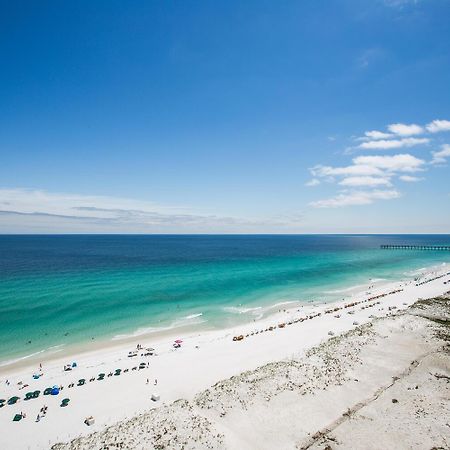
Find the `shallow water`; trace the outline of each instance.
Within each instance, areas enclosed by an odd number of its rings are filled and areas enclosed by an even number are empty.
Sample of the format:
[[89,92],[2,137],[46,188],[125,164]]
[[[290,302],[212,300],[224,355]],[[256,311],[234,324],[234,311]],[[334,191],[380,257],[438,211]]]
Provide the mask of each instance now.
[[380,250],[379,245],[400,243],[438,245],[450,244],[450,235],[394,235],[321,235],[185,236],[124,236],[73,235],[69,236],[0,236],[0,361],[32,354],[52,346],[54,351],[61,350],[60,346],[102,339],[114,339],[187,325],[216,328],[258,318],[269,312],[270,305],[293,301],[330,301],[343,298],[374,283],[380,283],[414,277],[424,268],[450,262],[450,251]]

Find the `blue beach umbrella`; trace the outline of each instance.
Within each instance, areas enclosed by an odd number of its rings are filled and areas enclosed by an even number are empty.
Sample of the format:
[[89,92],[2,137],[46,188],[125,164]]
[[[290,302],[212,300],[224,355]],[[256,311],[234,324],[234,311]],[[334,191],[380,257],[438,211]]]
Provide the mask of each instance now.
[[55,387],[53,387],[51,391],[51,395],[58,395],[60,391],[59,388]]

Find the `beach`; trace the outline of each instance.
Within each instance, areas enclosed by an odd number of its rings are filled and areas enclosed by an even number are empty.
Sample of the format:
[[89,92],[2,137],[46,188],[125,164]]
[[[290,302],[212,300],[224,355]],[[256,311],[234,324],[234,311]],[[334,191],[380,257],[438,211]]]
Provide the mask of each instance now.
[[[323,304],[307,304],[289,309],[289,305],[281,305],[276,313],[260,320],[221,330],[196,332],[192,330],[164,336],[146,335],[79,354],[61,355],[30,365],[26,361],[0,370],[0,398],[8,399],[15,395],[21,398],[16,404],[3,406],[0,410],[0,447],[10,449],[43,449],[59,443],[81,438],[59,448],[102,448],[106,432],[120,443],[121,435],[127,443],[123,448],[147,448],[164,438],[182,439],[185,432],[190,436],[185,447],[178,440],[157,448],[207,448],[209,441],[214,448],[293,448],[308,439],[308,432],[321,430],[344,408],[370,396],[393,376],[405,370],[413,359],[443,344],[430,340],[422,346],[423,337],[410,337],[417,345],[402,341],[404,330],[415,327],[427,329],[416,317],[402,315],[404,310],[420,299],[434,298],[450,290],[450,273],[445,266],[422,275],[418,281],[392,283],[361,292],[338,302]],[[337,374],[320,365],[316,367],[314,349],[333,344],[338,337],[350,332],[351,336],[345,340],[350,359],[359,358],[358,354],[350,356],[359,346],[359,329],[384,324],[378,334],[397,336],[399,340],[382,349],[385,353],[376,356],[376,370],[365,370],[361,364],[355,369],[354,379],[362,380],[348,388],[348,374],[340,369]],[[160,431],[150,430],[142,444],[130,429],[151,425]],[[299,389],[305,389],[305,403],[296,407],[288,397]],[[302,376],[305,381],[300,383],[290,368],[292,363],[298,371],[302,364],[313,364]],[[296,415],[299,425],[288,432],[289,422],[282,412],[289,416]],[[47,387],[64,387],[57,395],[42,395]],[[328,387],[345,381],[345,395]],[[27,392],[41,390],[38,398],[23,400]],[[318,389],[324,392],[310,400],[309,393]],[[19,422],[13,422],[14,414],[25,414]],[[59,406],[64,398],[71,399],[66,407]],[[89,426],[84,423],[89,416],[95,421]],[[361,339],[370,341],[371,337],[364,332]],[[77,366],[65,371],[65,367],[74,362]],[[93,432],[92,441],[82,439]],[[171,423],[175,427],[176,431],[166,429]],[[181,340],[178,348],[174,348],[175,340]],[[46,405],[46,415],[39,412]],[[443,364],[448,372],[448,359]],[[243,420],[242,414],[253,419]],[[33,380],[33,374],[42,375]]]

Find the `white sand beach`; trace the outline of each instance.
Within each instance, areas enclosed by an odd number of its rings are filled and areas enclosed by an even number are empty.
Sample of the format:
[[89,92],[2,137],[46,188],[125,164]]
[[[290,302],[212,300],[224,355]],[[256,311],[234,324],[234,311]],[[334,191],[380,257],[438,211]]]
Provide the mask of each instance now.
[[[342,448],[429,448],[450,443],[450,428],[445,426],[445,411],[449,412],[449,395],[439,400],[442,414],[427,437],[406,436],[396,442],[389,440],[389,418],[396,414],[391,398],[381,399],[387,383],[400,374],[406,378],[412,361],[427,358],[430,365],[449,376],[448,358],[436,353],[443,343],[431,338],[426,319],[402,312],[419,300],[440,296],[450,290],[450,273],[447,265],[423,275],[419,283],[412,281],[390,284],[359,293],[333,304],[313,304],[282,310],[267,318],[231,329],[159,337],[151,335],[78,355],[65,355],[42,362],[42,377],[33,380],[33,374],[41,372],[38,364],[0,367],[0,398],[7,400],[16,395],[22,398],[14,405],[5,404],[0,410],[0,449],[47,449],[57,443],[74,441],[56,448],[231,448],[235,449],[304,448],[332,448],[339,441]],[[336,421],[348,409],[360,405],[347,413],[355,416],[352,443],[348,443],[348,423]],[[378,393],[379,401],[385,401],[383,413],[371,410],[369,399]],[[368,425],[362,426],[365,419],[386,432],[380,442]],[[137,356],[128,357],[138,344],[145,348],[153,347],[152,356],[140,356],[148,350],[137,350]],[[58,395],[43,395],[45,389],[54,385],[64,387]],[[23,401],[26,392],[41,390],[38,398]],[[78,364],[71,371],[64,371],[64,366],[74,361]],[[324,365],[324,355],[336,360],[336,364]],[[93,417],[96,422],[89,426],[84,423],[86,417]],[[183,340],[179,349],[172,346],[176,338]],[[445,392],[430,385],[433,395]],[[19,422],[12,421],[15,414],[25,415]],[[66,407],[59,406],[65,397],[71,400]],[[405,388],[409,389],[414,383],[415,372]],[[37,418],[45,404],[46,415]],[[403,390],[395,396],[402,403]],[[79,379],[86,379],[85,385],[77,386]],[[349,332],[341,342],[335,338]],[[97,380],[100,373],[106,374],[103,380]],[[114,375],[115,369],[121,369],[120,375]],[[420,390],[426,400],[427,390]],[[404,420],[413,426],[411,417]],[[243,335],[243,340],[232,340]]]

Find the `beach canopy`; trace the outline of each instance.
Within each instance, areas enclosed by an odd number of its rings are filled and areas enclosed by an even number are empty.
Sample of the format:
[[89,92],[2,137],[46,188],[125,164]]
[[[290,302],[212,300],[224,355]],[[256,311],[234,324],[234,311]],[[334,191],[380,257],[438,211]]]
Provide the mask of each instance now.
[[16,403],[20,398],[16,396],[11,397],[8,401],[8,404],[11,405]]

